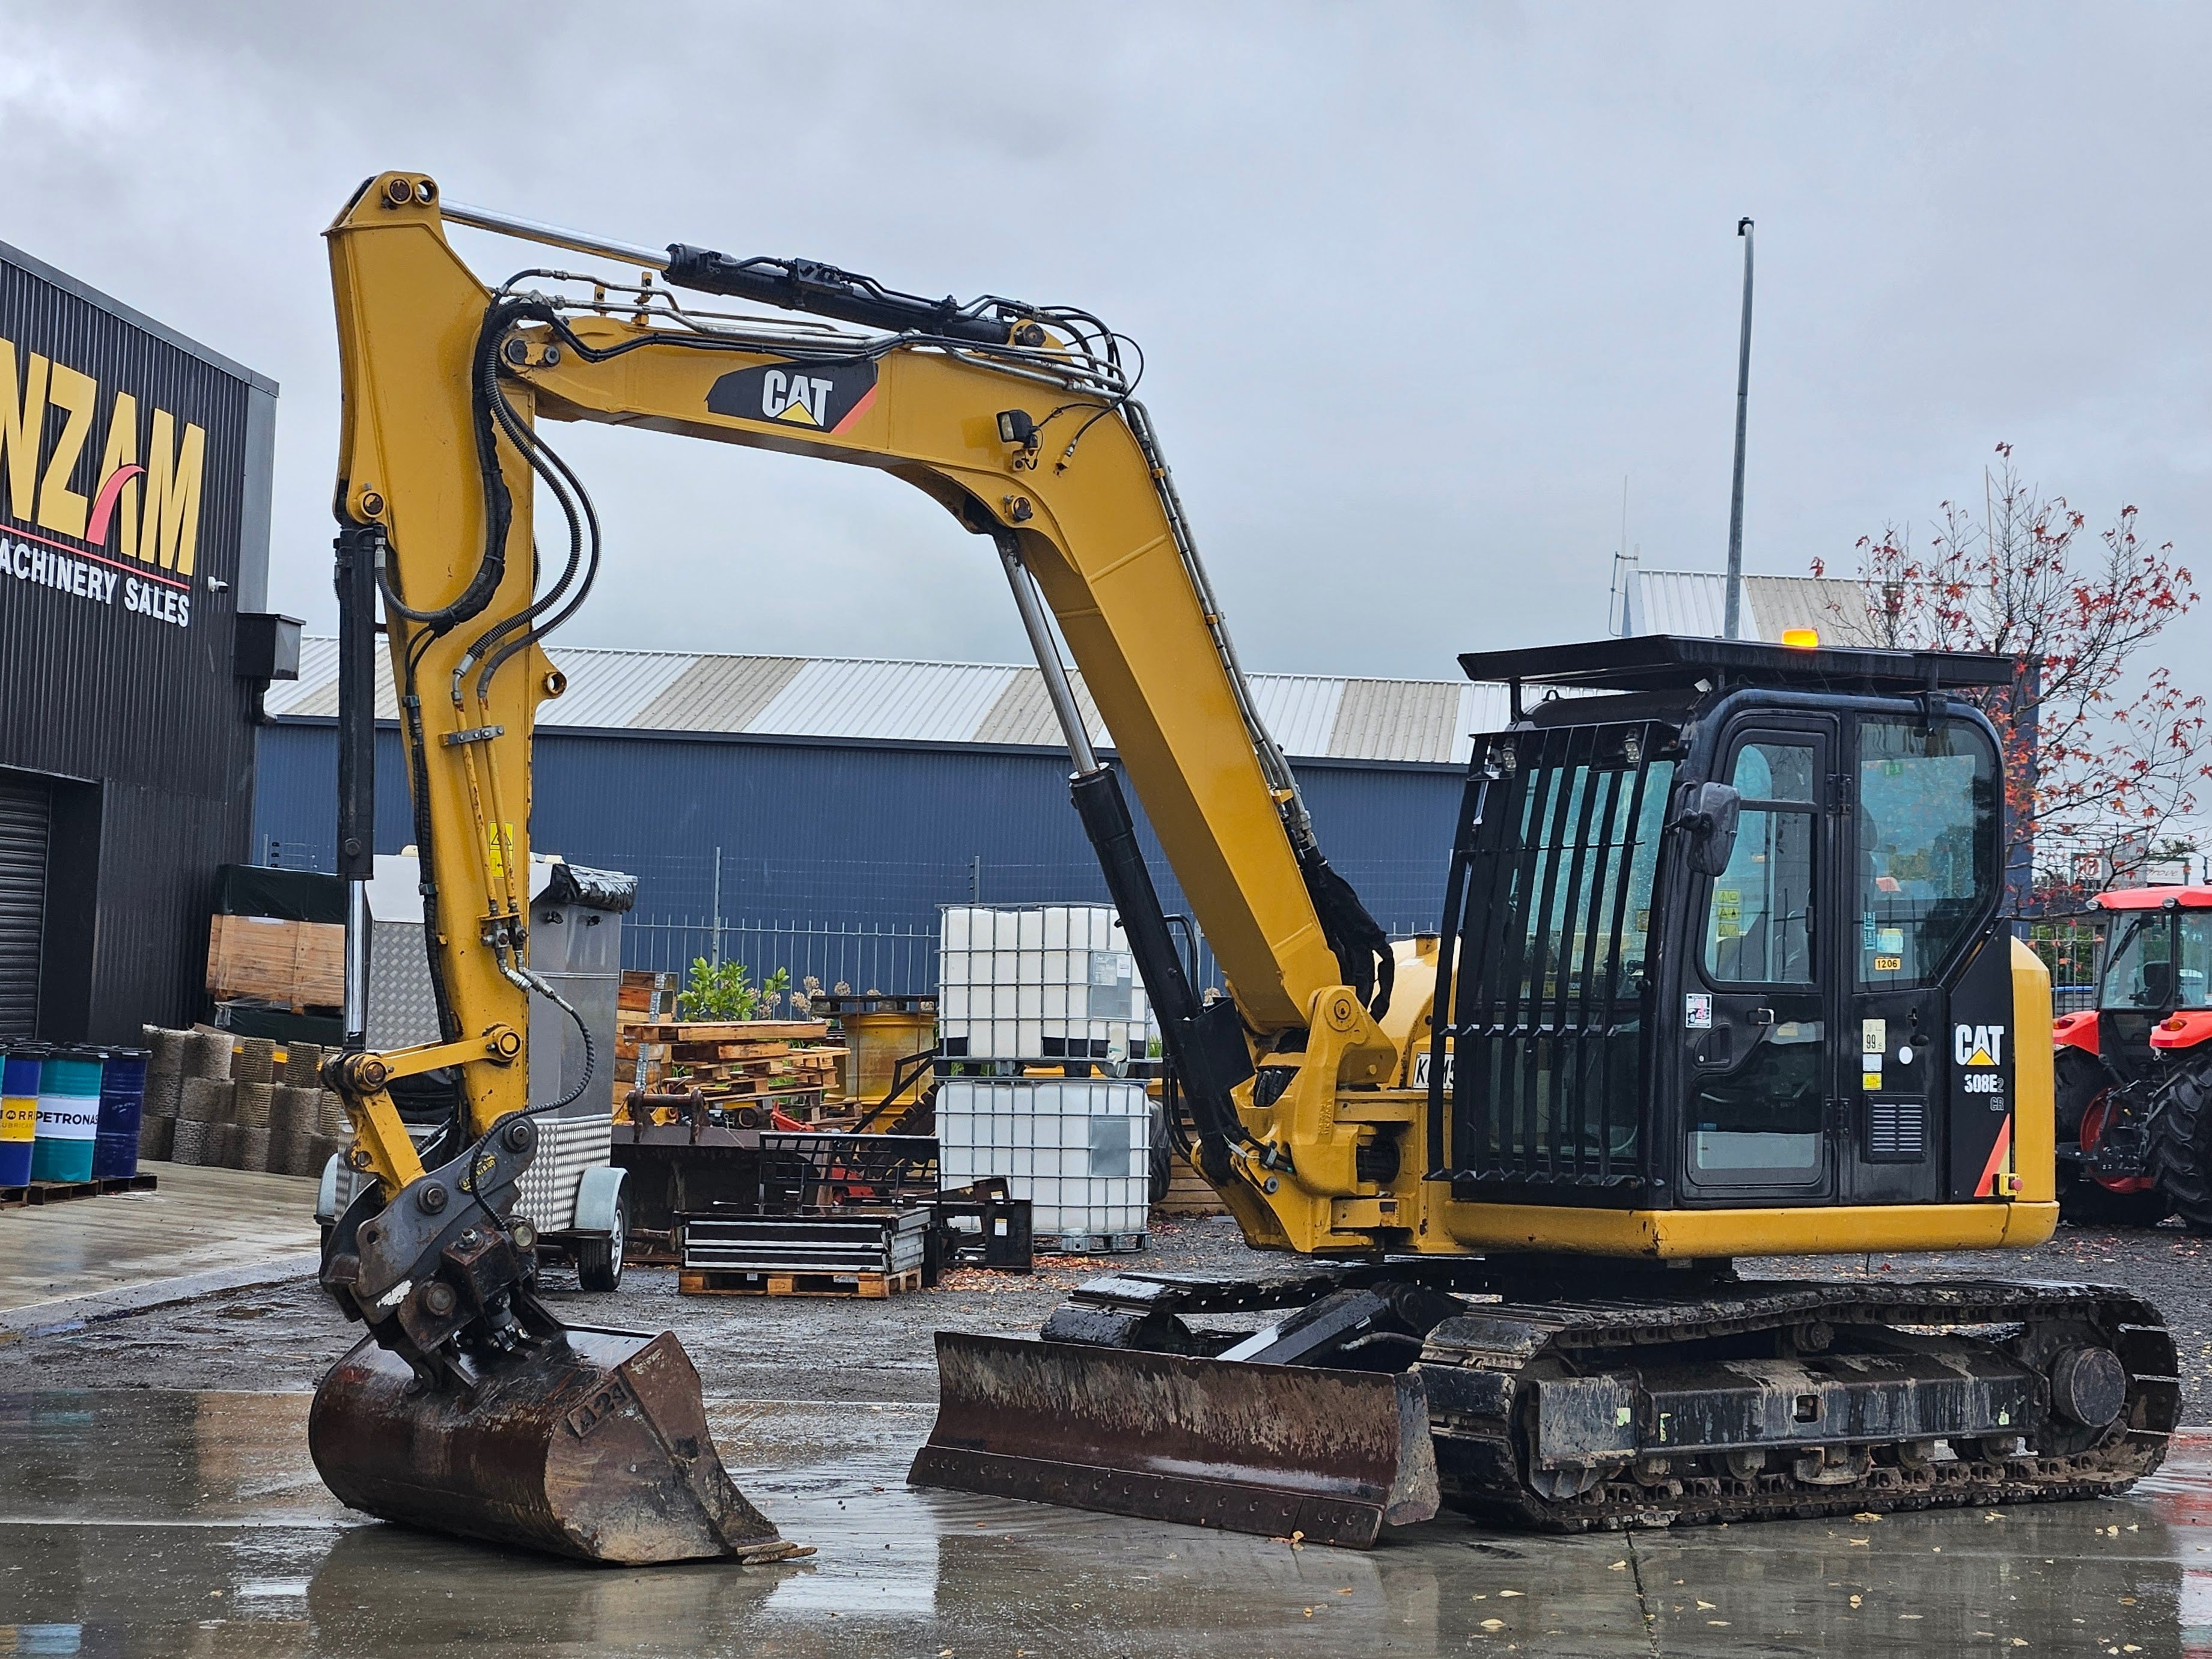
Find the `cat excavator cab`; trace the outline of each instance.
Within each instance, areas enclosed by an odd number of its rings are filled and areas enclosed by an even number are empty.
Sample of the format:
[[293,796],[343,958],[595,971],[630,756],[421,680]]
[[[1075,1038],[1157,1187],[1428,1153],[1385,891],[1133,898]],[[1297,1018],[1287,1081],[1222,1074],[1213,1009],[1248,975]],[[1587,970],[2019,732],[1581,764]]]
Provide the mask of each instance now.
[[[1462,658],[1466,672],[1512,688],[1510,727],[1477,738],[1453,846],[1438,848],[1439,933],[1394,945],[1322,854],[1296,778],[1258,714],[1119,336],[1079,307],[921,298],[823,264],[624,244],[447,202],[430,177],[392,172],[365,184],[330,231],[346,398],[337,506],[342,647],[340,872],[357,896],[368,872],[375,614],[380,604],[399,707],[442,1041],[391,1054],[354,1043],[326,1069],[354,1118],[354,1167],[376,1176],[332,1231],[322,1279],[368,1334],[318,1390],[309,1435],[324,1479],[346,1501],[388,1517],[603,1560],[777,1557],[791,1548],[726,1480],[675,1339],[565,1328],[535,1293],[532,1244],[508,1200],[536,1143],[518,1060],[537,998],[514,872],[527,866],[533,712],[566,684],[542,642],[581,602],[600,563],[597,514],[542,425],[586,419],[877,468],[921,489],[997,551],[1071,757],[1070,785],[1197,1128],[1191,1158],[1275,1270],[1233,1280],[1127,1272],[1079,1289],[1034,1340],[939,1334],[940,1412],[913,1481],[1357,1547],[1450,1504],[1521,1524],[1562,1530],[2115,1492],[2158,1464],[2179,1404],[2172,1343],[2154,1309],[2122,1291],[2007,1281],[1743,1277],[1737,1259],[2034,1245],[2055,1226],[2050,1060],[2048,977],[2002,921],[1997,747],[1970,694],[2010,679],[2002,659],[1652,637]],[[1226,978],[1227,994],[1202,998],[1190,981],[1141,849],[1126,777]],[[587,256],[593,270],[535,264],[488,288],[447,241],[456,223]],[[445,1079],[448,1121],[419,1157],[392,1102],[395,1081]],[[537,491],[556,505],[566,541],[538,556]]]

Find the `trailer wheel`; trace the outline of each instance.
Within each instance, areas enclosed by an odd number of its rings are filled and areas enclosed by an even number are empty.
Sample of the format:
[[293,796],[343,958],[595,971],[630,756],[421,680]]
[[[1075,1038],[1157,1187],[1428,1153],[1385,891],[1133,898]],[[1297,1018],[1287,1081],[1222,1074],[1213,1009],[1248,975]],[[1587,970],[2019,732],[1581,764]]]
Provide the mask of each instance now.
[[[2133,1189],[2116,1188],[2078,1171],[2078,1166],[2060,1165],[2057,1195],[2063,1219],[2075,1225],[2154,1227],[2172,1210],[2159,1182],[2153,1179]],[[2059,1140],[2081,1146],[2087,1129],[2091,1149],[2104,1116],[2100,1103],[2112,1085],[2101,1064],[2075,1048],[2065,1047],[2056,1055],[2056,1126]]]
[[628,1221],[627,1194],[619,1196],[614,1207],[613,1226],[606,1235],[580,1237],[576,1243],[577,1271],[580,1288],[586,1291],[611,1292],[619,1288],[624,1267]]
[[2149,1127],[2150,1164],[2160,1193],[2192,1233],[2212,1233],[2212,1055],[2200,1051],[2180,1061],[2160,1087]]

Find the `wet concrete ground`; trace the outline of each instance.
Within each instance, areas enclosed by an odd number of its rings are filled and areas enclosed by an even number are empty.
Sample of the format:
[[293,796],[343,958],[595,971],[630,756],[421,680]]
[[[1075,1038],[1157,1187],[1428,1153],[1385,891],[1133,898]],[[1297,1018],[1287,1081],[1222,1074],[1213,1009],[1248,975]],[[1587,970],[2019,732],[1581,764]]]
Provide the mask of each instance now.
[[1439,1654],[1485,1650],[1566,1655],[2018,1652],[2191,1654],[2212,1649],[2212,1445],[2192,1443],[2147,1492],[2106,1503],[1565,1539],[1504,1535],[1445,1519],[1361,1554],[907,1488],[902,1473],[931,1414],[920,1406],[717,1401],[712,1420],[735,1478],[793,1536],[818,1547],[811,1563],[772,1568],[581,1569],[362,1521],[327,1497],[304,1451],[305,1395],[82,1389],[0,1396],[0,1653],[108,1656],[501,1655],[1073,1656]]
[[[125,1314],[0,1331],[0,1655],[856,1655],[1060,1659],[1060,1656],[1442,1654],[1492,1650],[1565,1655],[2035,1652],[2212,1656],[2212,1441],[2195,1437],[2136,1495],[2103,1503],[1559,1539],[1496,1533],[1446,1517],[1363,1555],[905,1487],[903,1473],[933,1415],[932,1329],[1031,1330],[1071,1285],[1112,1263],[1054,1261],[1030,1280],[963,1273],[941,1291],[884,1303],[677,1297],[671,1273],[635,1273],[615,1297],[556,1294],[572,1319],[678,1330],[707,1382],[714,1429],[734,1477],[789,1534],[820,1550],[810,1564],[766,1569],[586,1570],[386,1527],[342,1510],[321,1487],[305,1450],[307,1391],[349,1340],[345,1326],[304,1283],[255,1286]],[[1820,1270],[1850,1273],[1971,1273],[2114,1280],[2151,1293],[2181,1338],[2192,1422],[2212,1422],[2212,1261],[2185,1235],[2063,1232],[2051,1246],[2022,1256],[1841,1259]],[[1217,1221],[1163,1229],[1145,1266],[1235,1269],[1247,1259],[1232,1231]]]
[[319,1231],[312,1213],[317,1182],[284,1176],[163,1164],[145,1166],[159,1183],[155,1189],[0,1211],[0,1316],[13,1316],[55,1300],[120,1291],[151,1281],[249,1267],[270,1260],[311,1255],[319,1249]]

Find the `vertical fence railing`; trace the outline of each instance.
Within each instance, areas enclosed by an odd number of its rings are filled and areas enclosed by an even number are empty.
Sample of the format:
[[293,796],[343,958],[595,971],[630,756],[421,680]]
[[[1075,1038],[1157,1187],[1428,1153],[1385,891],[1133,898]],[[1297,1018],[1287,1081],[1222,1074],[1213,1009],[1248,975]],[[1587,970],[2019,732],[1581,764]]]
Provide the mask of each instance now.
[[[757,986],[782,969],[796,990],[812,977],[822,989],[893,994],[933,994],[938,988],[939,935],[936,927],[858,923],[824,925],[725,919],[718,927],[712,918],[632,915],[623,918],[623,966],[686,975],[695,960],[744,963],[749,981]],[[1199,939],[1197,986],[1200,989],[1222,987],[1224,976],[1203,935]]]
[[908,926],[858,924],[825,925],[709,918],[633,916],[624,918],[623,955],[626,968],[686,975],[694,961],[744,964],[750,982],[757,986],[782,969],[796,990],[812,979],[823,989],[896,994],[927,994],[936,991],[938,971],[937,931]]
[[2051,970],[2054,1013],[2063,1014],[2094,1006],[2099,957],[2106,919],[2104,912],[2094,912],[2088,915],[2046,918],[2028,922],[2028,944]]

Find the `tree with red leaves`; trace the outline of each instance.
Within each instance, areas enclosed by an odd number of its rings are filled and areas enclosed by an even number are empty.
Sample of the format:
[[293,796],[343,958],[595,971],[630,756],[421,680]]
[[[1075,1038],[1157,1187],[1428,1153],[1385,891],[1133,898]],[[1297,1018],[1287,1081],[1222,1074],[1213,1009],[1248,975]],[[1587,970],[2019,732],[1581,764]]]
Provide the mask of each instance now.
[[2166,665],[2138,660],[2165,628],[2198,600],[2190,570],[2177,562],[2172,543],[2148,546],[2137,529],[2137,508],[2124,505],[2111,526],[2092,538],[2083,514],[2022,481],[2008,444],[1999,444],[1996,467],[1984,469],[1983,514],[1951,500],[1938,507],[1938,527],[1923,548],[1913,548],[1893,526],[1856,544],[1864,617],[1838,617],[1839,632],[1887,647],[1977,650],[2009,654],[2021,665],[2014,684],[1981,699],[2003,740],[2010,839],[2007,869],[2033,868],[2037,896],[2047,903],[2082,897],[2117,881],[2140,880],[2145,854],[2167,845],[2197,809],[2197,789],[2212,773],[2205,697],[2184,690]]

